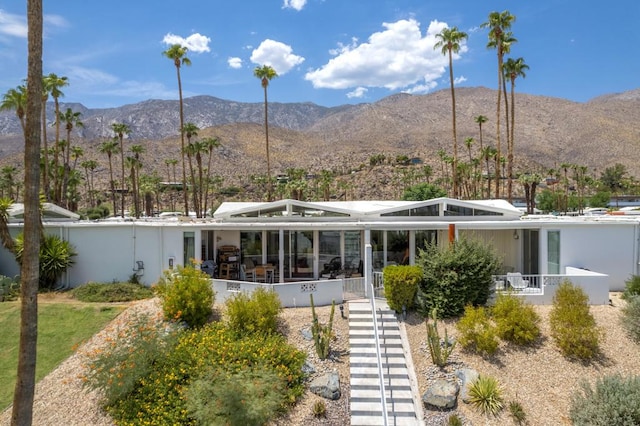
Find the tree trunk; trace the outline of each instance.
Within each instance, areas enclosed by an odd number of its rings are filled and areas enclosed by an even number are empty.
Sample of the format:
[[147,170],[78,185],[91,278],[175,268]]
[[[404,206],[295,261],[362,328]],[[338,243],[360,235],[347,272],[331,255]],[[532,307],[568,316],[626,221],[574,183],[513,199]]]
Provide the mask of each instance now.
[[39,258],[41,231],[39,195],[40,171],[40,162],[42,90],[42,0],[27,0],[28,31],[28,58],[26,132],[25,144],[24,235],[24,250],[21,267],[21,320],[17,375],[13,404],[11,425],[31,425],[32,421],[35,386],[37,331],[37,295],[39,276]]

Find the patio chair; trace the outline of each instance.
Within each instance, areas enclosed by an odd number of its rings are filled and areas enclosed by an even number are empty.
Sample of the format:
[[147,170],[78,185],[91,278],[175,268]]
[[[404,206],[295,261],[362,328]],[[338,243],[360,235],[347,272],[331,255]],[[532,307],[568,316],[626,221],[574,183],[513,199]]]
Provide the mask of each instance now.
[[529,285],[529,281],[523,278],[520,272],[507,272],[507,281],[513,289],[521,290],[527,288]]

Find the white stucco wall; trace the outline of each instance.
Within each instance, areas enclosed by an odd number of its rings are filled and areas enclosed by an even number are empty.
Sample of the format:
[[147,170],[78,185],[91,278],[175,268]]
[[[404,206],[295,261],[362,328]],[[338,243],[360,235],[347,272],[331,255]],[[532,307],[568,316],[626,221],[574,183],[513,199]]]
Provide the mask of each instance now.
[[546,230],[560,230],[560,270],[563,271],[568,267],[583,268],[608,275],[610,291],[620,291],[624,290],[626,280],[638,270],[638,244],[637,225],[632,223],[609,223],[567,224],[545,227],[545,232],[541,232],[540,250],[541,248],[541,273],[548,273],[547,266],[547,235]]

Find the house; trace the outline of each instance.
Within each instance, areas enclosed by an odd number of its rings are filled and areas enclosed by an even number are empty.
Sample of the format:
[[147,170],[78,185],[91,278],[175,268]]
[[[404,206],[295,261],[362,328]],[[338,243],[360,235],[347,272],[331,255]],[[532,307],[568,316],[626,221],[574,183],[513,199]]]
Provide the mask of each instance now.
[[[636,216],[604,216],[564,217],[535,215],[527,216],[504,200],[475,201],[438,198],[425,201],[346,201],[312,202],[285,200],[270,202],[227,202],[222,204],[211,218],[198,219],[187,217],[124,219],[113,218],[108,221],[55,220],[45,218],[45,230],[69,241],[78,251],[75,263],[61,280],[60,287],[74,287],[89,281],[106,282],[128,280],[133,274],[145,285],[155,284],[165,270],[191,261],[215,263],[219,277],[221,263],[225,263],[225,279],[243,279],[248,265],[270,265],[273,282],[310,281],[331,277],[332,269],[356,276],[382,270],[385,266],[405,262],[414,263],[417,253],[428,242],[444,244],[453,239],[464,237],[480,238],[493,246],[502,259],[504,267],[502,273],[519,272],[523,275],[565,274],[569,267],[573,271],[591,271],[604,275],[610,291],[624,290],[624,281],[634,274],[639,274],[640,248],[640,218]],[[0,254],[0,275],[15,276],[20,270],[9,252],[2,250]],[[13,235],[21,231],[22,223],[16,222],[9,225]],[[223,260],[220,256],[222,248],[237,248],[237,255],[226,251]]]

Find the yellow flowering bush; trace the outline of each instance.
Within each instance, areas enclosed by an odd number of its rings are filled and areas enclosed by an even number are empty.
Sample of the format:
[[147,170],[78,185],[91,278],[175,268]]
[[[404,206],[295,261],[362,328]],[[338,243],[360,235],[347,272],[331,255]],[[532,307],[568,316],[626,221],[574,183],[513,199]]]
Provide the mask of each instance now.
[[179,265],[176,270],[166,270],[155,289],[162,301],[162,307],[166,320],[184,322],[190,327],[200,327],[208,321],[212,313],[214,301],[214,293],[210,278],[206,273],[191,266],[184,267]]

